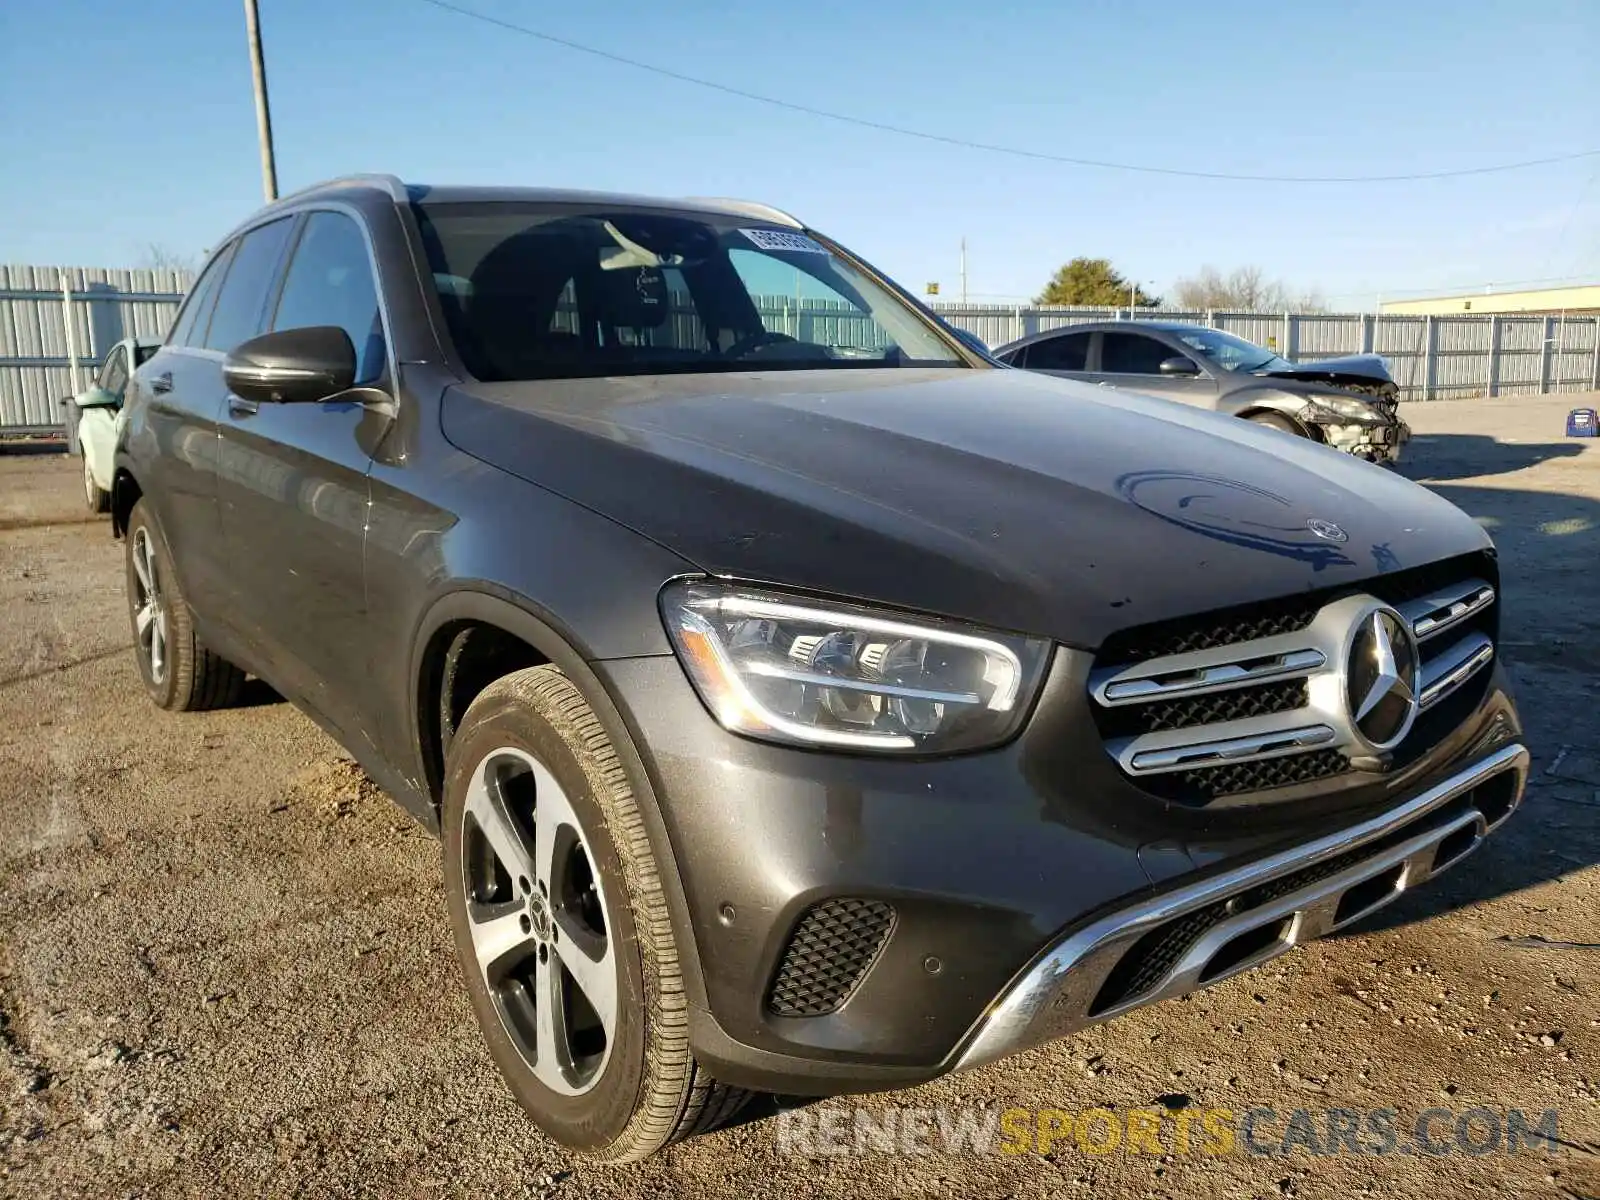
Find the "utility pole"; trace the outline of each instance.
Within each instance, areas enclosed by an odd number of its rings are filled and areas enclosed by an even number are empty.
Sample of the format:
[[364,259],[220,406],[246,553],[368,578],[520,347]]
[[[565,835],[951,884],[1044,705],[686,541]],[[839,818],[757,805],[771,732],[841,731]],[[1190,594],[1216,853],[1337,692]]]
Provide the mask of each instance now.
[[962,306],[966,305],[968,297],[967,285],[966,240],[963,235],[960,245],[960,292]]
[[256,0],[244,0],[251,60],[264,192],[265,198],[269,203],[277,199],[278,193],[270,114]]

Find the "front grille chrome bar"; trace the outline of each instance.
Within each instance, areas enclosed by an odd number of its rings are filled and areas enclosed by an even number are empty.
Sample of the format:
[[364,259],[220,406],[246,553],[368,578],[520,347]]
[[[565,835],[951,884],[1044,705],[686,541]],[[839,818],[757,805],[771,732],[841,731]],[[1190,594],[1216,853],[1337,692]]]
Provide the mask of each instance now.
[[1437,636],[1490,606],[1496,599],[1495,588],[1481,580],[1468,580],[1399,606],[1401,614],[1411,625],[1415,638],[1420,643]]
[[[1336,738],[1335,730],[1327,725],[1314,724],[1295,728],[1273,728],[1263,732],[1229,737],[1214,736],[1225,726],[1199,727],[1214,735],[1197,741],[1195,728],[1149,735],[1130,741],[1125,754],[1119,754],[1116,746],[1110,747],[1131,774],[1145,774],[1182,770],[1245,759],[1252,760],[1293,753],[1330,743]],[[1255,718],[1250,723],[1260,724],[1263,718]],[[1247,722],[1228,723],[1241,726]]]
[[1112,673],[1094,689],[1096,697],[1108,707],[1166,699],[1177,699],[1270,681],[1301,676],[1326,664],[1326,655],[1317,649],[1295,649],[1274,653],[1258,654],[1251,658],[1191,666],[1174,670],[1151,670],[1148,665]]
[[1492,641],[1484,634],[1465,639],[1425,665],[1420,682],[1421,688],[1418,697],[1419,708],[1425,711],[1448,696],[1493,660],[1495,651]]
[[[1061,938],[1029,966],[988,1007],[950,1063],[955,1070],[976,1067],[1153,1002],[1183,994],[1266,962],[1296,946],[1361,919],[1464,858],[1511,815],[1521,801],[1529,769],[1529,751],[1512,743],[1458,770],[1393,809],[1349,828],[1138,902],[1101,918]],[[1203,909],[1216,916],[1146,987],[1101,1008],[1095,1005],[1113,970],[1144,936]]]

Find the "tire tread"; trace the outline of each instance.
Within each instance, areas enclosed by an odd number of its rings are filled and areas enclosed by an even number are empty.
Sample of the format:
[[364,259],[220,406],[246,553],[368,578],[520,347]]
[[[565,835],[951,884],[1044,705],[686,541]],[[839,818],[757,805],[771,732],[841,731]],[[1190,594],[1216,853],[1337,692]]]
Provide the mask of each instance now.
[[475,699],[462,724],[468,724],[479,706],[497,706],[509,698],[538,712],[597,768],[595,798],[605,814],[620,859],[642,956],[646,958],[646,1059],[641,1100],[633,1118],[618,1140],[595,1152],[595,1157],[616,1162],[638,1161],[683,1138],[710,1131],[733,1117],[752,1096],[748,1090],[719,1083],[695,1060],[688,1039],[688,1006],[680,957],[672,931],[663,884],[643,818],[624,767],[598,717],[571,680],[552,664],[520,670],[494,683]]

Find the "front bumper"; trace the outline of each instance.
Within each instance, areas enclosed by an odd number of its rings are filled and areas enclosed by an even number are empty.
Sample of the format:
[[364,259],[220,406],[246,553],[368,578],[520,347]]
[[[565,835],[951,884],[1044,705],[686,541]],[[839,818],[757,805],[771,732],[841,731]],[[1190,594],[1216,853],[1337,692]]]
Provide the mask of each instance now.
[[[1090,655],[1058,648],[1033,714],[1017,740],[995,751],[924,761],[817,752],[760,743],[728,734],[706,713],[675,659],[652,657],[594,663],[628,725],[656,796],[682,899],[675,918],[685,938],[691,1046],[711,1074],[729,1083],[779,1093],[821,1095],[907,1087],[1002,1055],[1252,965],[1280,951],[1262,942],[1222,970],[1198,948],[1124,1005],[1094,1007],[1115,963],[1151,929],[1361,848],[1388,853],[1387,832],[1401,825],[1408,840],[1429,835],[1401,860],[1404,889],[1423,881],[1425,853],[1476,822],[1456,806],[1458,777],[1514,745],[1519,726],[1498,666],[1478,703],[1425,756],[1396,770],[1277,789],[1260,802],[1185,808],[1142,791],[1115,766],[1088,710]],[[809,916],[822,905],[847,900],[892,908],[889,932],[836,1010],[787,1016],[774,1005],[775,985]],[[1291,931],[1276,925],[1282,949],[1341,925],[1336,896],[1295,887],[1271,897],[1273,911],[1291,899],[1308,913]],[[1216,920],[1202,930],[1229,945],[1271,922],[1263,908],[1233,925]],[[1367,896],[1391,866],[1386,859],[1338,893]],[[1441,831],[1412,825],[1423,818],[1466,822]],[[1331,898],[1333,918],[1314,906]]]
[[1191,992],[1262,964],[1300,944],[1346,928],[1459,862],[1505,821],[1521,801],[1530,757],[1522,745],[1510,744],[1462,768],[1399,807],[1347,829],[1113,912],[1053,944],[989,1009],[955,1063],[957,1070],[977,1066],[1157,1001]]
[[1411,432],[1408,425],[1398,418],[1386,423],[1341,423],[1335,418],[1327,420],[1312,418],[1310,422],[1316,426],[1326,444],[1333,448],[1376,463],[1399,464],[1403,448],[1410,438]]

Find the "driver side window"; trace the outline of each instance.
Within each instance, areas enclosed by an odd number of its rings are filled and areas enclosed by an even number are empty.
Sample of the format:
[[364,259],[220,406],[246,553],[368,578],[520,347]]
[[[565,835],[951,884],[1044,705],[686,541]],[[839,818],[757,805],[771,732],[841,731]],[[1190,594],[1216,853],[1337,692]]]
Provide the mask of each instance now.
[[98,384],[103,390],[121,399],[126,387],[129,376],[126,353],[123,346],[119,344],[112,349],[100,373]]

